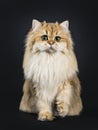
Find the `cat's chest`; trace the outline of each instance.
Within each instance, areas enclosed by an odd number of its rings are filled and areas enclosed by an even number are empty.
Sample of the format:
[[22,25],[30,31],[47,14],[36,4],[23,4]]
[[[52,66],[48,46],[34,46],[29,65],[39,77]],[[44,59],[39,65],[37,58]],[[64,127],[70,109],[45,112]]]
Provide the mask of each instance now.
[[32,79],[32,81],[40,84],[43,86],[44,85],[53,86],[62,82],[65,78],[65,76],[67,72],[68,63],[66,62],[68,62],[65,56],[60,54],[61,53],[59,53],[52,55],[47,54],[43,53],[41,54],[32,56],[32,57],[29,62],[29,66],[27,74],[27,77]]

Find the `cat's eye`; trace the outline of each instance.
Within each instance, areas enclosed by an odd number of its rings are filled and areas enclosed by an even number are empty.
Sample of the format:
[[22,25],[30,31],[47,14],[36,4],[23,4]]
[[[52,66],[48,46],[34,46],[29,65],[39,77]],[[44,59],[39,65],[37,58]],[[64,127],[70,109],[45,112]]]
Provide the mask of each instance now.
[[42,35],[41,37],[42,41],[47,41],[48,40],[48,36],[46,35]]
[[61,39],[61,37],[60,36],[56,36],[55,39],[55,41],[59,42]]

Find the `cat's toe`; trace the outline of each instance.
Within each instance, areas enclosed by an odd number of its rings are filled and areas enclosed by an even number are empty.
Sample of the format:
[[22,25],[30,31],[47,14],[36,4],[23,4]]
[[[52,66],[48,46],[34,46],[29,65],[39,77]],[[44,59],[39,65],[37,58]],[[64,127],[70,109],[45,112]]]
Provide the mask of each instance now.
[[38,120],[43,121],[52,121],[54,118],[52,114],[53,113],[47,112],[40,112],[38,116]]
[[56,115],[61,117],[65,117],[68,113],[68,107],[69,109],[68,105],[67,105],[63,102],[57,102],[56,105]]

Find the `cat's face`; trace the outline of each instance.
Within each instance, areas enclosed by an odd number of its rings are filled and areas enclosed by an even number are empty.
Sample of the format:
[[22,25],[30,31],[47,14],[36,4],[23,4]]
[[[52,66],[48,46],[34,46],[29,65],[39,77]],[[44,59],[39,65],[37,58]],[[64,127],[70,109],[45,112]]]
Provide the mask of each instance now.
[[32,51],[41,52],[45,52],[50,54],[58,52],[58,51],[61,52],[65,53],[68,49],[72,48],[72,42],[70,34],[68,27],[68,21],[66,21],[60,24],[56,22],[57,23],[47,23],[45,22],[41,23],[38,21],[34,20],[32,24],[32,28],[30,34],[28,35],[31,35],[32,49]]

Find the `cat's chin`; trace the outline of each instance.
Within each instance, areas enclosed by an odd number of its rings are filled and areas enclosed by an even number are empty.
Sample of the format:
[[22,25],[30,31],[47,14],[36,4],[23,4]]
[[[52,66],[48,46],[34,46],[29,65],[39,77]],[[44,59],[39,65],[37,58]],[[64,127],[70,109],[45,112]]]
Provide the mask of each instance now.
[[51,54],[58,52],[54,49],[52,48],[48,48],[50,49],[46,49],[45,52]]
[[57,50],[52,47],[50,47],[46,49],[40,49],[36,52],[41,52],[39,53],[45,52],[49,54],[53,54],[57,52]]

